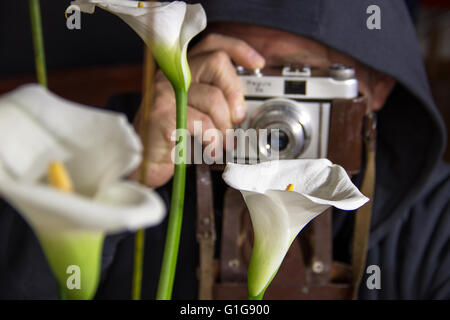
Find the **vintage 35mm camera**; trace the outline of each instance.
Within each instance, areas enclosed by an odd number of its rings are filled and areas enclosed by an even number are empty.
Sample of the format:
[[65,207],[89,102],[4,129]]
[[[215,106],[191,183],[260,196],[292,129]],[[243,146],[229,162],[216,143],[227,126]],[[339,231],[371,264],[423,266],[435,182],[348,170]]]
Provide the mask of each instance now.
[[[239,128],[246,129],[254,128],[259,135],[260,129],[267,129],[268,135],[266,140],[258,139],[257,152],[237,155],[238,159],[244,157],[248,159],[257,155],[260,160],[273,157],[272,150],[276,150],[276,157],[282,159],[307,158],[323,158],[329,156],[330,132],[332,109],[334,102],[341,106],[338,113],[345,113],[345,100],[349,106],[358,95],[358,84],[354,73],[354,69],[344,65],[334,64],[327,70],[312,70],[308,67],[287,67],[275,69],[249,70],[237,66],[237,71],[243,85],[247,109],[247,117]],[[338,127],[350,125],[347,123],[335,122]],[[359,123],[365,112],[365,108],[359,117]],[[276,132],[275,138],[270,132]],[[334,130],[341,131],[340,127]]]

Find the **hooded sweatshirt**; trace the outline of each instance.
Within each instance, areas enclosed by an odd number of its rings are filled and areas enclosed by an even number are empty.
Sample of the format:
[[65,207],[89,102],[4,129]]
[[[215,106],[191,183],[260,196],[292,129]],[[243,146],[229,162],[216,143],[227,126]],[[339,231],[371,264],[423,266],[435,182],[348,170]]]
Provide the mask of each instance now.
[[[253,24],[286,31],[315,40],[344,53],[377,70],[392,76],[397,80],[397,84],[385,105],[378,113],[378,133],[376,167],[376,183],[367,261],[367,265],[377,265],[380,269],[381,289],[370,289],[366,286],[367,274],[362,279],[359,294],[360,299],[450,299],[450,253],[449,244],[450,222],[450,167],[441,161],[446,138],[444,125],[431,96],[413,25],[403,1],[383,0],[317,0],[313,1],[289,0],[206,0],[201,2],[205,9],[209,22],[236,22]],[[0,201],[0,298],[56,298],[56,285],[33,233],[16,212],[6,203]],[[195,187],[195,175],[192,169],[188,169],[182,232],[173,295],[173,299],[197,299],[196,269],[198,265],[198,248],[195,237]],[[130,233],[106,238],[102,264],[103,270],[97,298],[130,299],[134,239]],[[145,254],[142,299],[155,298],[168,219],[161,224],[146,231]],[[350,260],[353,214],[334,214],[333,219],[334,243],[334,258],[346,262]],[[111,100],[110,108],[126,112],[131,119],[140,100],[138,95],[127,95]],[[369,15],[366,11],[370,5],[378,5],[381,15],[381,29],[368,29],[366,23]],[[158,189],[168,207],[170,202],[171,182]],[[220,207],[223,199],[215,193],[215,206]],[[220,185],[220,174],[214,180]]]

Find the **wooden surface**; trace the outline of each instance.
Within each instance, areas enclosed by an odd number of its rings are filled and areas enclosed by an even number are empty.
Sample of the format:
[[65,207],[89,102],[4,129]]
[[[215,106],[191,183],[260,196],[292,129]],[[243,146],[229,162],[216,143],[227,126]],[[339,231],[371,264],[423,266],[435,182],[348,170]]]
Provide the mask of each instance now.
[[[48,73],[48,86],[52,91],[61,96],[74,101],[88,105],[101,107],[104,106],[108,98],[114,94],[126,92],[140,92],[142,87],[142,65],[118,65],[116,66],[107,66],[85,67]],[[25,83],[36,82],[35,75],[24,75],[5,78],[0,78],[0,94],[7,92]]]

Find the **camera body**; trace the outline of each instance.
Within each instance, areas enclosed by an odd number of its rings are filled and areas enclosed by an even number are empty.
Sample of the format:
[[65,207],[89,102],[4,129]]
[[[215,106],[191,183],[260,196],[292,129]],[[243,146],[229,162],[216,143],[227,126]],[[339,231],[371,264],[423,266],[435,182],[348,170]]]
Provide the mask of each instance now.
[[266,140],[258,138],[257,145],[249,145],[249,150],[244,152],[238,152],[237,159],[263,160],[268,159],[326,158],[328,154],[332,100],[340,99],[354,100],[358,95],[358,85],[353,69],[344,65],[334,64],[327,70],[312,70],[308,67],[284,67],[280,69],[247,70],[237,66],[237,71],[243,86],[247,109],[247,117],[239,126],[243,130],[255,129],[259,136],[262,131],[267,134]]

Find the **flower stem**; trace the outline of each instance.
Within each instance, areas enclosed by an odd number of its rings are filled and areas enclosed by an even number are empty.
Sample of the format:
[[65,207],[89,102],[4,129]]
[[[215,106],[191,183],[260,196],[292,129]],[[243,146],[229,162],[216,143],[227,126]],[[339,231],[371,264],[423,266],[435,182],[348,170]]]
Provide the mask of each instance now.
[[33,43],[35,56],[35,63],[38,82],[43,86],[47,87],[47,82],[46,67],[44,46],[41,19],[40,7],[39,0],[29,0],[29,4],[30,16],[32,32]]
[[175,90],[177,110],[176,119],[177,134],[178,140],[176,146],[175,163],[169,219],[164,252],[161,270],[156,297],[159,300],[170,300],[172,295],[172,290],[174,281],[181,230],[184,201],[186,166],[186,156],[187,138],[186,131],[187,109],[187,90],[178,88],[174,88]]
[[[148,151],[147,149],[149,137],[149,132],[148,128],[150,121],[150,115],[151,103],[153,95],[153,81],[155,70],[155,62],[150,48],[146,46],[145,49],[143,74],[142,107],[143,113],[140,118],[143,124],[137,124],[144,148],[143,157],[140,169],[140,175],[139,179],[142,185],[146,185],[147,177],[147,171]],[[141,300],[144,255],[145,239],[145,229],[140,229],[135,233],[134,261],[132,283],[132,300]]]
[[141,300],[141,292],[143,269],[144,248],[145,238],[145,229],[140,229],[135,233],[134,256],[133,276],[132,283],[132,300]]
[[64,291],[61,285],[58,285],[58,299],[61,300],[68,300],[68,299],[65,293],[65,289]]

